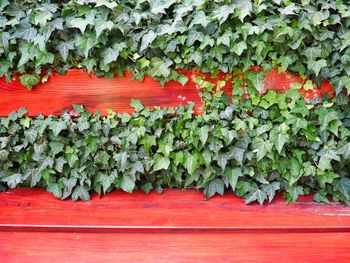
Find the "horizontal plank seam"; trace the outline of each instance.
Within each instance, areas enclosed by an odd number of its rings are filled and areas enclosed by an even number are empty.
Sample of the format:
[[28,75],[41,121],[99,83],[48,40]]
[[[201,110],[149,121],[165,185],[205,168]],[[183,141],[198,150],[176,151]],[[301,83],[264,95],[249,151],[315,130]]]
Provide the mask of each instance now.
[[155,233],[153,232],[162,233],[180,233],[203,232],[212,232],[243,233],[329,233],[350,232],[350,226],[342,226],[338,227],[334,226],[314,227],[243,227],[221,226],[216,227],[196,226],[118,226],[86,226],[64,225],[40,225],[18,224],[0,224],[0,232],[65,232],[69,233],[74,232],[87,233],[91,232],[96,233]]

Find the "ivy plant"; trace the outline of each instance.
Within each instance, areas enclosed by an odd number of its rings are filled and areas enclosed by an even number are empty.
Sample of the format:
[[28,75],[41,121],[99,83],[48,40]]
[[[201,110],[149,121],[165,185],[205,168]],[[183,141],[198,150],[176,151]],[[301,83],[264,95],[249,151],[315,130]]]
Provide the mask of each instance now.
[[5,189],[20,186],[42,186],[58,198],[63,199],[70,197],[74,200],[89,200],[91,190],[103,195],[117,188],[130,193],[139,188],[148,193],[153,189],[159,192],[165,187],[203,189],[206,199],[229,190],[246,199],[246,204],[257,201],[261,204],[272,201],[277,192],[282,192],[287,202],[295,202],[300,195],[313,194],[315,201],[328,203],[330,199],[350,205],[350,112],[349,99],[345,94],[314,104],[307,104],[297,89],[291,89],[286,93],[277,93],[271,90],[261,96],[254,86],[254,78],[247,78],[246,88],[251,96],[245,99],[242,81],[235,82],[232,97],[225,95],[216,96],[220,92],[216,86],[212,92],[213,87],[203,81],[203,96],[207,97],[204,114],[193,115],[193,104],[176,108],[150,110],[144,107],[140,101],[132,100],[131,104],[135,110],[132,114],[118,114],[112,111],[106,116],[86,111],[81,105],[74,105],[74,114],[64,113],[60,116],[54,116],[30,118],[26,116],[26,109],[22,108],[5,118],[0,118],[0,189]]
[[267,69],[278,66],[283,70],[289,69],[302,75],[310,75],[318,83],[325,78],[330,79],[338,94],[344,87],[350,92],[350,7],[345,0],[300,0],[296,1],[284,0],[222,0],[218,1],[202,0],[120,0],[116,1],[104,0],[63,0],[59,1],[43,0],[36,1],[20,0],[13,1],[3,0],[0,3],[0,76],[6,76],[10,81],[12,73],[25,74],[21,79],[22,83],[29,88],[38,83],[38,78],[55,71],[62,73],[71,68],[84,68],[89,72],[93,70],[98,76],[112,77],[126,69],[134,73],[134,78],[142,78],[145,73],[163,82],[173,79],[186,83],[186,78],[172,69],[198,67],[205,71],[212,71],[219,69],[225,72],[231,72],[234,67],[240,67],[243,71],[252,66],[260,65]]

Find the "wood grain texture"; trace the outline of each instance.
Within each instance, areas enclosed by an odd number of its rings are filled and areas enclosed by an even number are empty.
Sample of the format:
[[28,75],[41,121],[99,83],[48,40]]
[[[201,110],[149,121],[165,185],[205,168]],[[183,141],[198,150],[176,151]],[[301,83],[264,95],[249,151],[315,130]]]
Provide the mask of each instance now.
[[186,263],[197,262],[251,262],[316,263],[335,263],[339,262],[343,263],[350,262],[350,233],[276,233],[254,234],[230,233],[184,234],[180,233],[172,234],[157,233],[155,230],[154,233],[141,234],[119,233],[121,234],[61,233],[0,232],[0,262],[5,263],[13,263],[17,262],[26,263],[40,263],[44,262],[57,263],[67,262],[71,263],[84,262],[94,263],[101,262],[160,262],[165,263],[182,262]]
[[243,200],[228,193],[223,196],[216,196],[206,202],[203,198],[203,194],[195,190],[183,190],[167,189],[160,195],[153,192],[148,195],[138,191],[132,194],[115,191],[101,198],[94,194],[90,202],[59,201],[42,189],[17,188],[0,194],[0,263],[12,262],[52,262],[189,262],[340,262],[350,262],[350,208],[337,203],[329,205],[315,204],[310,197],[301,197],[295,205],[286,205],[282,198],[278,197],[269,206],[245,205]]
[[286,205],[284,200],[279,197],[269,205],[261,206],[257,204],[245,205],[244,200],[236,197],[232,193],[227,193],[223,196],[218,195],[205,202],[203,193],[195,190],[186,190],[166,189],[164,193],[159,195],[155,191],[148,195],[140,191],[130,194],[119,191],[115,191],[101,198],[94,194],[91,202],[72,202],[71,200],[61,201],[55,198],[43,189],[18,188],[0,194],[0,230],[5,230],[12,226],[12,231],[51,231],[72,231],[68,228],[83,232],[90,231],[102,232],[115,231],[125,231],[145,229],[182,230],[203,230],[252,231],[299,231],[303,232],[336,231],[350,231],[350,208],[337,203],[329,205],[315,204],[310,197],[299,198],[296,204]]
[[145,77],[144,81],[131,80],[131,73],[126,72],[124,77],[116,77],[112,80],[107,78],[98,78],[81,70],[69,70],[66,75],[53,74],[46,83],[40,84],[31,91],[26,90],[19,82],[16,77],[11,83],[6,83],[4,79],[0,79],[0,116],[6,116],[8,113],[21,107],[27,107],[30,116],[36,116],[40,113],[47,115],[53,114],[58,115],[65,109],[72,109],[72,104],[81,104],[91,111],[99,110],[106,115],[106,109],[112,109],[120,113],[131,113],[133,109],[130,105],[130,99],[140,99],[145,106],[176,107],[181,103],[194,102],[198,105],[196,108],[197,113],[201,111],[201,101],[195,84],[190,81],[183,87],[180,83],[174,81],[167,83],[164,87],[160,86],[158,82],[149,77]]
[[[66,75],[53,74],[46,83],[40,84],[31,91],[26,90],[20,83],[15,76],[11,83],[6,83],[5,78],[0,78],[0,116],[7,116],[10,112],[25,106],[29,112],[29,116],[36,116],[40,113],[47,115],[59,115],[65,109],[72,110],[72,104],[81,104],[91,111],[99,110],[105,115],[107,109],[112,109],[117,112],[122,113],[126,112],[131,113],[133,109],[129,106],[132,98],[141,100],[144,105],[150,107],[158,106],[163,107],[173,107],[190,102],[194,102],[196,106],[194,111],[198,114],[202,112],[203,103],[199,95],[200,91],[194,81],[197,76],[203,76],[206,80],[216,83],[220,80],[225,80],[226,74],[220,73],[213,79],[210,74],[202,73],[194,70],[180,71],[187,76],[189,80],[183,87],[179,82],[172,81],[167,83],[165,87],[161,87],[158,82],[149,77],[145,77],[144,81],[131,80],[131,73],[126,72],[124,77],[116,77],[112,80],[105,78],[100,79],[93,75],[88,75],[84,70],[68,70]],[[292,87],[294,82],[298,82],[304,85],[304,80],[300,76],[295,76],[287,72],[279,73],[275,68],[267,73],[263,83],[264,91],[271,89],[283,92]],[[328,81],[324,81],[319,89],[315,86],[313,90],[302,90],[303,95],[308,99],[316,97],[321,97],[323,92],[329,94],[333,94],[333,88]],[[232,90],[232,84],[229,80],[223,89],[226,94],[230,94]]]

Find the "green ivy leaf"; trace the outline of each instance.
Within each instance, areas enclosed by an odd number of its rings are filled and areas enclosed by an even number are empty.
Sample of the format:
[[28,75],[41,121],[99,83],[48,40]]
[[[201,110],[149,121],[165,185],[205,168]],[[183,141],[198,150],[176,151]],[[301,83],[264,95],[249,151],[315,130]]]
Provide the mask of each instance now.
[[74,48],[74,43],[72,42],[61,42],[57,47],[57,49],[59,52],[63,60],[66,61],[68,57],[69,53],[70,50],[74,50],[75,46]]
[[135,179],[132,177],[128,175],[124,175],[122,179],[121,185],[121,189],[126,192],[131,193],[132,193],[135,187]]
[[232,169],[226,169],[225,171],[225,175],[228,180],[229,183],[232,189],[232,191],[235,191],[238,180],[238,178],[243,176],[243,174],[241,168],[236,168]]
[[280,184],[279,182],[273,182],[267,185],[265,185],[262,187],[262,191],[266,193],[269,199],[269,203],[273,200],[276,191],[281,189]]
[[68,23],[69,27],[76,28],[80,29],[81,33],[84,33],[86,29],[86,28],[91,22],[89,20],[78,17],[79,18],[73,18],[69,20],[68,19]]
[[192,16],[192,20],[188,28],[190,29],[195,25],[200,25],[204,27],[208,27],[207,26],[210,22],[210,21],[209,17],[207,17],[204,11],[195,11]]
[[90,200],[90,196],[88,190],[83,186],[76,186],[73,191],[72,195],[72,199],[73,201],[77,201],[79,199],[83,201],[87,201]]
[[199,166],[198,160],[192,155],[190,153],[186,153],[184,157],[184,165],[190,175],[192,175]]
[[156,38],[157,37],[156,33],[152,30],[151,29],[148,33],[143,36],[140,49],[140,52],[144,51]]
[[267,153],[271,151],[272,147],[272,145],[270,141],[264,141],[264,140],[260,138],[255,138],[253,142],[253,152],[256,153],[257,157],[257,161],[259,161],[264,157],[268,154]]
[[205,145],[206,142],[208,138],[209,132],[209,126],[206,125],[200,128],[200,139],[203,145]]
[[14,174],[12,175],[11,175],[7,177],[1,179],[1,181],[7,183],[8,187],[12,189],[16,187],[18,187],[16,186],[22,182],[22,175],[20,174]]
[[296,186],[294,187],[290,187],[286,190],[288,194],[288,200],[289,200],[293,203],[295,203],[297,199],[300,196],[298,195],[302,195],[304,194],[304,190],[302,186]]
[[29,90],[31,90],[34,86],[38,85],[40,81],[40,77],[36,74],[25,74],[21,76],[20,75],[19,80],[23,86]]
[[247,77],[250,82],[251,80],[251,82],[253,86],[258,92],[262,92],[263,88],[263,79],[265,78],[265,74],[262,72],[257,73],[255,72],[248,72]]
[[313,72],[317,77],[319,74],[321,69],[325,67],[327,67],[327,61],[324,59],[319,59],[321,60],[313,61],[312,60],[308,62],[308,69]]
[[321,203],[321,202],[326,204],[330,204],[330,203],[327,197],[325,192],[320,190],[319,192],[318,190],[318,192],[314,194],[314,200],[319,203]]
[[170,62],[166,62],[156,57],[151,59],[151,69],[149,70],[149,74],[154,77],[162,76],[163,77],[168,77],[170,74],[170,68],[169,68],[171,64]]
[[154,159],[153,172],[158,171],[163,169],[165,170],[169,168],[170,162],[169,158],[167,158],[159,154],[156,154],[154,157]]
[[140,100],[131,99],[130,105],[134,108],[136,112],[139,112],[143,110],[144,108],[144,107],[141,102]]
[[246,198],[245,203],[248,204],[249,204],[255,201],[259,201],[258,202],[261,206],[267,198],[267,194],[263,191],[259,189],[255,189],[254,191],[250,192]]
[[89,55],[89,51],[93,48],[97,41],[96,38],[96,34],[94,33],[85,33],[85,34],[80,36],[77,41],[77,45],[81,48],[86,59]]
[[346,199],[346,200],[350,200],[350,179],[346,177],[341,177],[341,178],[335,185],[335,190],[340,192]]
[[243,41],[238,42],[237,44],[233,45],[233,50],[239,57],[243,52],[244,50],[248,48],[245,42]]
[[43,52],[40,52],[36,54],[36,61],[37,65],[39,65],[52,64],[54,60],[54,54],[49,52],[45,52],[47,51]]
[[205,188],[204,193],[205,191],[205,198],[208,199],[215,195],[217,193],[221,195],[225,194],[224,193],[224,183],[222,179],[217,178],[213,180],[209,183],[209,185]]
[[97,0],[93,2],[97,2],[96,3],[95,7],[104,6],[112,10],[119,5],[117,3],[112,1],[112,2],[108,0]]

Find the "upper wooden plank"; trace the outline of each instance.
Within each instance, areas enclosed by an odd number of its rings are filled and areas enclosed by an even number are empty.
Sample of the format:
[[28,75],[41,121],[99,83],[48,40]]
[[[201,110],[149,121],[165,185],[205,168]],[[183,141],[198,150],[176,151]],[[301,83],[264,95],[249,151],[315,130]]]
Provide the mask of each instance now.
[[17,188],[0,194],[0,230],[7,230],[12,226],[12,231],[17,226],[19,231],[35,230],[36,226],[40,231],[51,228],[58,231],[65,231],[64,228],[73,228],[69,231],[101,231],[106,228],[108,231],[134,229],[203,229],[240,231],[249,230],[294,231],[298,232],[327,231],[350,231],[350,208],[337,203],[329,205],[317,204],[310,198],[300,198],[296,204],[286,205],[284,200],[279,197],[270,204],[262,207],[257,204],[245,205],[244,200],[236,197],[229,192],[223,196],[216,196],[207,201],[204,200],[203,193],[193,190],[176,190],[167,189],[161,196],[154,192],[148,195],[138,191],[132,194],[128,194],[120,191],[115,191],[101,198],[94,194],[91,202],[73,202],[69,200],[63,201],[55,199],[51,194],[47,193],[42,189]]
[[[72,109],[72,104],[81,104],[91,111],[101,110],[102,114],[106,114],[106,109],[112,109],[119,113],[131,113],[133,109],[130,105],[130,99],[140,99],[145,106],[175,107],[182,103],[194,102],[196,106],[194,111],[201,114],[203,103],[199,95],[199,90],[193,80],[198,76],[202,76],[207,80],[215,83],[219,80],[224,80],[226,76],[223,72],[219,74],[213,79],[209,74],[200,73],[194,70],[182,71],[190,80],[183,86],[177,82],[173,81],[166,83],[164,87],[160,86],[158,82],[147,76],[143,81],[131,80],[131,73],[126,72],[124,77],[116,77],[112,80],[105,78],[98,78],[82,70],[69,70],[66,75],[53,74],[46,83],[40,84],[31,91],[26,90],[20,83],[16,77],[10,83],[6,83],[5,78],[0,78],[0,116],[6,116],[12,111],[17,110],[21,107],[26,107],[29,112],[29,116],[36,116],[40,113],[47,115],[60,115],[62,110],[68,109]],[[275,68],[267,73],[263,83],[264,91],[271,89],[283,92],[292,87],[294,82],[304,83],[304,79],[286,72],[278,72]],[[328,81],[324,81],[321,89],[307,90],[302,90],[303,95],[307,98],[322,97],[322,92],[331,93],[333,89]],[[232,90],[232,86],[229,80],[227,84],[224,88],[225,93],[230,94]]]
[[131,113],[133,110],[130,104],[130,99],[140,99],[145,106],[176,107],[181,103],[196,102],[196,111],[201,113],[201,101],[195,83],[190,81],[184,86],[175,81],[169,82],[163,87],[156,81],[149,77],[145,77],[144,81],[131,80],[131,73],[126,72],[124,77],[116,77],[112,80],[107,78],[98,78],[81,70],[69,70],[66,75],[53,74],[46,83],[40,84],[31,91],[26,90],[19,82],[16,78],[10,83],[6,83],[4,78],[0,79],[0,116],[6,116],[12,111],[17,110],[21,107],[27,107],[30,116],[36,116],[41,113],[45,115],[49,115],[53,114],[58,115],[65,109],[72,109],[72,104],[82,104],[89,110],[93,112],[99,110],[106,115],[106,109],[112,109],[119,113]]

